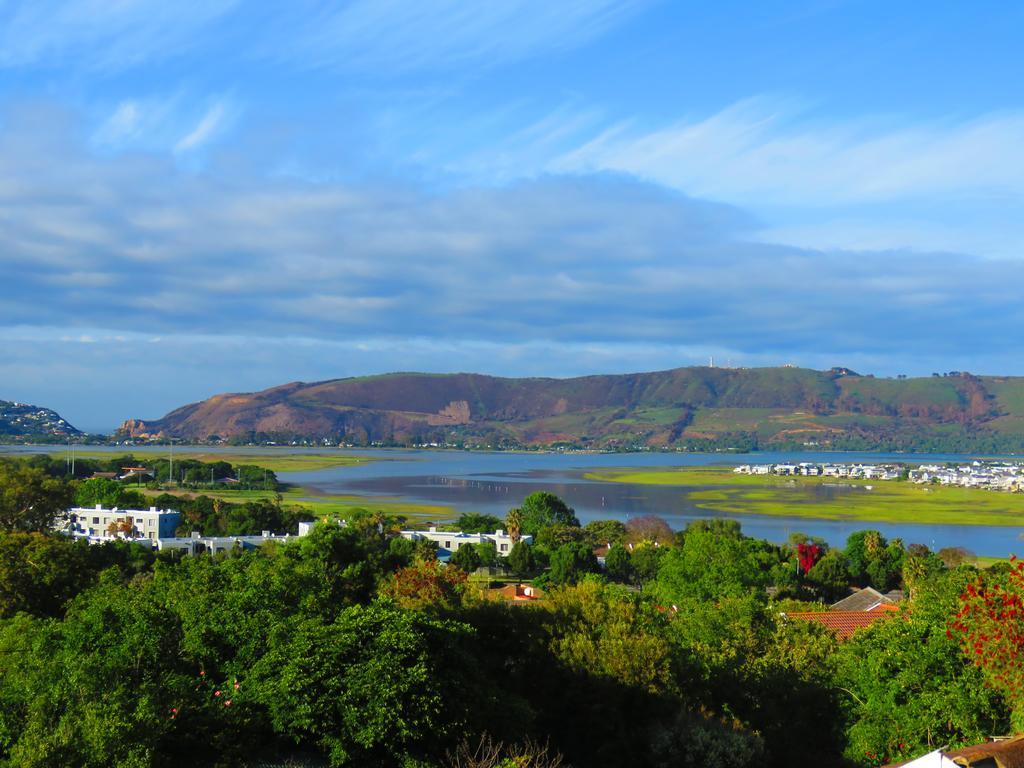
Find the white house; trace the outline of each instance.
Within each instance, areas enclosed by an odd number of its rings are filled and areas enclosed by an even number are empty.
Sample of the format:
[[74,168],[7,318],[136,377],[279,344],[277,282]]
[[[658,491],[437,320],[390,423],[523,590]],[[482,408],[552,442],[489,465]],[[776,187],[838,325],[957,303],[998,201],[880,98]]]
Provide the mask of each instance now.
[[98,504],[94,508],[75,507],[68,510],[69,524],[67,531],[75,538],[84,538],[92,542],[97,542],[118,539],[144,539],[152,543],[161,538],[173,537],[181,519],[180,512],[172,510],[160,510],[152,506],[148,510],[120,509],[116,508],[106,509]]
[[295,540],[296,536],[274,534],[269,531],[264,531],[258,535],[220,536],[203,536],[198,532],[194,532],[188,537],[170,537],[157,539],[154,543],[156,548],[161,551],[184,551],[187,555],[229,553],[259,548],[271,541],[286,543]]
[[[438,531],[436,527],[430,527],[427,531],[413,530],[406,530],[400,531],[401,537],[412,540],[429,540],[437,543],[439,557],[446,558],[466,544],[494,543],[499,556],[507,556],[515,543],[512,538],[506,531],[499,529],[492,533],[465,533],[458,531]],[[533,537],[529,535],[523,535],[519,539],[525,543],[532,543]]]

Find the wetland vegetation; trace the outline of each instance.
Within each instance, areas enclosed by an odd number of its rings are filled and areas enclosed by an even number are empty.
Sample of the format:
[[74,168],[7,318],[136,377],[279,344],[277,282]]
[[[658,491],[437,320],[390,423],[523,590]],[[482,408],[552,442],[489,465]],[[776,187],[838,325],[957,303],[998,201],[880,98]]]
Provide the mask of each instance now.
[[596,481],[686,488],[689,501],[710,512],[883,522],[953,525],[1024,526],[1024,494],[1002,493],[979,489],[916,484],[899,481],[868,481],[842,478],[736,474],[729,466],[612,469],[586,473],[585,478]]

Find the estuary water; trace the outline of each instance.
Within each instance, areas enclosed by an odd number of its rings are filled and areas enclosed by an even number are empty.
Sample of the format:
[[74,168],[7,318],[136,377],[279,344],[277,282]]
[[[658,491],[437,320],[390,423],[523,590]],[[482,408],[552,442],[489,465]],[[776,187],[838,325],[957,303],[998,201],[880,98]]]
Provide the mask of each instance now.
[[[584,454],[391,450],[355,452],[379,460],[351,467],[281,475],[282,480],[298,483],[320,493],[396,497],[413,502],[445,504],[459,511],[478,511],[502,516],[532,491],[548,490],[567,500],[583,523],[599,518],[626,520],[635,516],[653,514],[663,517],[673,528],[681,528],[694,518],[729,517],[740,521],[745,534],[783,543],[793,531],[821,537],[834,546],[842,546],[850,533],[867,528],[879,529],[886,537],[901,537],[905,543],[923,543],[934,549],[961,545],[979,555],[1003,557],[1024,549],[1020,528],[968,525],[895,524],[780,516],[723,514],[702,508],[688,497],[699,488],[599,482],[586,479],[585,474],[594,470],[624,467],[666,467],[723,464],[817,461],[874,463],[889,461],[920,462],[966,461],[974,457],[944,454],[812,453],[701,454],[651,453]],[[864,490],[835,487],[807,486],[807,493],[827,496]]]
[[[316,471],[279,473],[280,480],[301,485],[316,494],[374,496],[419,503],[444,504],[458,512],[475,511],[502,516],[532,491],[548,490],[567,500],[583,523],[600,518],[626,520],[637,515],[656,514],[678,529],[695,519],[726,516],[740,521],[745,534],[781,543],[794,531],[824,538],[833,546],[842,546],[850,533],[867,528],[879,529],[886,537],[901,537],[905,543],[922,543],[934,549],[959,545],[983,556],[1003,557],[1024,550],[1020,527],[961,525],[901,524],[759,515],[740,515],[708,511],[690,499],[690,493],[703,489],[590,481],[583,476],[593,470],[627,467],[646,468],[721,464],[797,462],[801,461],[866,463],[967,461],[978,457],[948,454],[890,454],[851,452],[722,454],[670,453],[536,453],[433,450],[377,449],[343,451],[369,460],[356,465]],[[324,453],[335,449],[286,447],[266,448],[204,448],[204,453],[265,454],[270,450],[291,453]],[[121,453],[166,455],[167,447],[87,447]],[[840,487],[806,487],[809,494],[833,495],[856,491]],[[39,447],[2,447],[0,451],[21,453],[60,450],[59,446]]]

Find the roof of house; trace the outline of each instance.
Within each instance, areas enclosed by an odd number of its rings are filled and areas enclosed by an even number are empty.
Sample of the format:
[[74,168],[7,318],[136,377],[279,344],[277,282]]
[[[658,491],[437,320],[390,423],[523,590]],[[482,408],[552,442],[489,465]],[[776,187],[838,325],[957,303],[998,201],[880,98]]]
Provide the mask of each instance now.
[[541,589],[531,585],[515,584],[510,584],[500,588],[488,590],[488,596],[493,599],[505,600],[512,602],[530,602],[543,599],[544,593]]
[[949,751],[944,754],[960,766],[974,766],[978,768],[990,768],[994,762],[995,768],[1024,768],[1024,736],[1018,736],[1011,739],[980,744]]
[[872,610],[848,611],[831,610],[822,612],[789,612],[784,615],[791,619],[807,621],[821,624],[834,633],[838,640],[845,640],[852,636],[857,630],[869,626],[899,610],[895,605],[887,604],[882,604]]
[[[941,757],[947,761],[944,765],[951,761],[955,765],[965,768],[1024,768],[1024,736],[1018,736],[1013,738],[987,742],[941,753]],[[900,768],[904,766],[914,766],[920,759],[892,765],[885,768]]]
[[845,598],[832,605],[830,610],[843,611],[869,611],[881,604],[891,605],[897,601],[870,587],[866,587],[857,591]]

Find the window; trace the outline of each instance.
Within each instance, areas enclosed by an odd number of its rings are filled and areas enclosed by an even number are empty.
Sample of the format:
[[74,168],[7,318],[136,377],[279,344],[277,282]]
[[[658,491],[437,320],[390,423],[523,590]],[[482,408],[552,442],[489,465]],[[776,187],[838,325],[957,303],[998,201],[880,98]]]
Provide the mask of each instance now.
[[94,525],[98,525],[100,521],[99,522],[99,517],[93,517],[92,522]]
[[450,549],[451,547],[451,541],[449,540],[450,541],[445,541],[444,546],[445,549]]
[[507,543],[503,543],[500,545],[500,549],[503,553],[504,552],[508,550],[508,545]]

